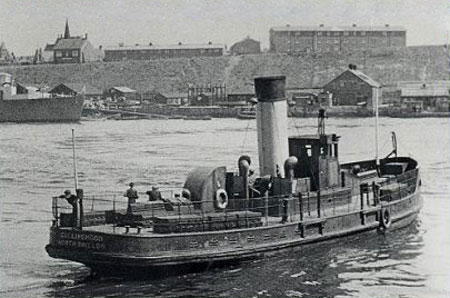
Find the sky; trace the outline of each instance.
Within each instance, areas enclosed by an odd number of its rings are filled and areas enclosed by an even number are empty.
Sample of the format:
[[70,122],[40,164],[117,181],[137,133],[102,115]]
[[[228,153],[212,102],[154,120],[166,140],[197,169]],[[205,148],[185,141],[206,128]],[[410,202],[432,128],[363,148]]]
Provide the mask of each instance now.
[[179,42],[186,43],[224,43],[230,46],[235,42],[249,36],[260,41],[263,48],[267,48],[269,43],[269,29],[274,26],[319,25],[382,25],[386,24],[404,26],[407,30],[407,45],[418,45],[444,44],[449,42],[450,22],[450,0],[254,0],[89,0],[0,0],[0,41],[5,42],[7,49],[17,55],[32,55],[37,48],[44,48],[47,43],[53,43],[58,35],[63,33],[66,19],[68,19],[71,35],[83,35],[88,32],[88,38],[94,46],[113,46],[121,42],[132,45],[137,44],[175,44]]

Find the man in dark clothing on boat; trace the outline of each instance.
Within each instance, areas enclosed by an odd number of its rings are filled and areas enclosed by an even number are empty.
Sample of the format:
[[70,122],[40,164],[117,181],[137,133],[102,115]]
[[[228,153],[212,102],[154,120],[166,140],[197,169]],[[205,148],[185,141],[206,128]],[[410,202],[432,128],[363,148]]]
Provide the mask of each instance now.
[[134,187],[134,183],[132,182],[129,184],[130,188],[124,193],[124,197],[127,197],[128,199],[128,206],[133,203],[136,203],[136,201],[139,197],[137,191],[132,187]]
[[153,186],[151,191],[147,191],[146,193],[149,197],[149,201],[155,201],[162,200],[162,196],[160,192],[158,187],[157,186]]
[[72,227],[77,227],[78,225],[78,199],[76,195],[73,194],[72,195],[70,190],[65,190],[63,195],[60,195],[59,198],[65,198],[67,201],[72,207]]

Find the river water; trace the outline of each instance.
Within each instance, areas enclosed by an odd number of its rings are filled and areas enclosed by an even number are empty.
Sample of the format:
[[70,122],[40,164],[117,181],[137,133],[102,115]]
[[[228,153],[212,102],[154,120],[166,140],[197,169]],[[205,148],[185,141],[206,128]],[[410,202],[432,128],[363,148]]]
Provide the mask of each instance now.
[[[62,260],[51,259],[45,252],[51,220],[51,197],[60,194],[64,189],[73,188],[71,128],[75,128],[77,139],[77,162],[80,185],[88,195],[112,191],[123,192],[130,181],[134,181],[138,191],[144,192],[156,183],[162,187],[181,187],[189,170],[197,166],[226,166],[230,169],[236,169],[238,157],[243,153],[253,157],[252,167],[257,167],[255,120],[216,119],[208,121],[167,120],[87,121],[76,124],[0,124],[1,210],[1,260],[0,267],[1,297],[448,297],[450,286],[450,146],[449,119],[396,119],[380,118],[380,140],[381,156],[391,151],[390,131],[396,130],[400,154],[412,156],[418,160],[421,168],[423,208],[417,221],[411,227],[381,235],[361,235],[302,248],[294,252],[283,252],[276,256],[241,263],[232,267],[153,280],[144,279],[128,280],[113,278],[90,279],[88,269],[79,264]],[[341,163],[374,157],[374,119],[328,119],[327,132],[341,134],[340,155]],[[316,133],[316,119],[289,119],[290,134]]]

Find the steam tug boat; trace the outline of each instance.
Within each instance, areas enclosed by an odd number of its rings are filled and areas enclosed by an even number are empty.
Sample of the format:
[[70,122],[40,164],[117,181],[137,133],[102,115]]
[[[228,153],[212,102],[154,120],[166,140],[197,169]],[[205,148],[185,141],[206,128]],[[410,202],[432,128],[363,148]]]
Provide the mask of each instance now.
[[[72,213],[63,208],[64,199],[53,198],[53,224],[50,229],[50,240],[45,249],[51,257],[69,260],[85,264],[95,272],[125,272],[141,269],[154,273],[163,268],[220,263],[264,256],[281,250],[369,231],[382,232],[407,226],[415,220],[422,206],[422,201],[419,194],[420,182],[418,162],[408,157],[398,157],[396,147],[387,158],[340,164],[338,158],[339,135],[325,133],[325,112],[321,111],[318,120],[318,133],[314,135],[287,137],[287,103],[285,97],[285,77],[264,77],[254,79],[257,98],[257,124],[260,177],[254,178],[250,170],[251,158],[242,155],[238,160],[238,173],[230,172],[224,167],[194,169],[188,176],[182,189],[177,193],[163,194],[162,200],[120,206],[119,202],[111,197],[91,202],[93,198],[83,194],[83,189],[76,189],[80,207]],[[90,211],[84,210],[83,206],[89,206]]]

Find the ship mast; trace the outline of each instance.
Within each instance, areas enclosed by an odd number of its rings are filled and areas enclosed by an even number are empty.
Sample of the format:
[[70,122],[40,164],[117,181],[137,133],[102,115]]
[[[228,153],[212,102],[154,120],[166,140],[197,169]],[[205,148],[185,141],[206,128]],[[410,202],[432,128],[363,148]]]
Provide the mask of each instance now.
[[72,140],[73,158],[74,174],[75,190],[79,189],[78,188],[78,179],[76,163],[76,159],[75,142],[75,130],[76,129],[72,128]]
[[378,168],[380,164],[379,157],[379,115],[379,109],[378,105],[379,99],[379,94],[377,90],[377,93],[375,97],[375,137],[376,155],[376,164],[377,168]]

